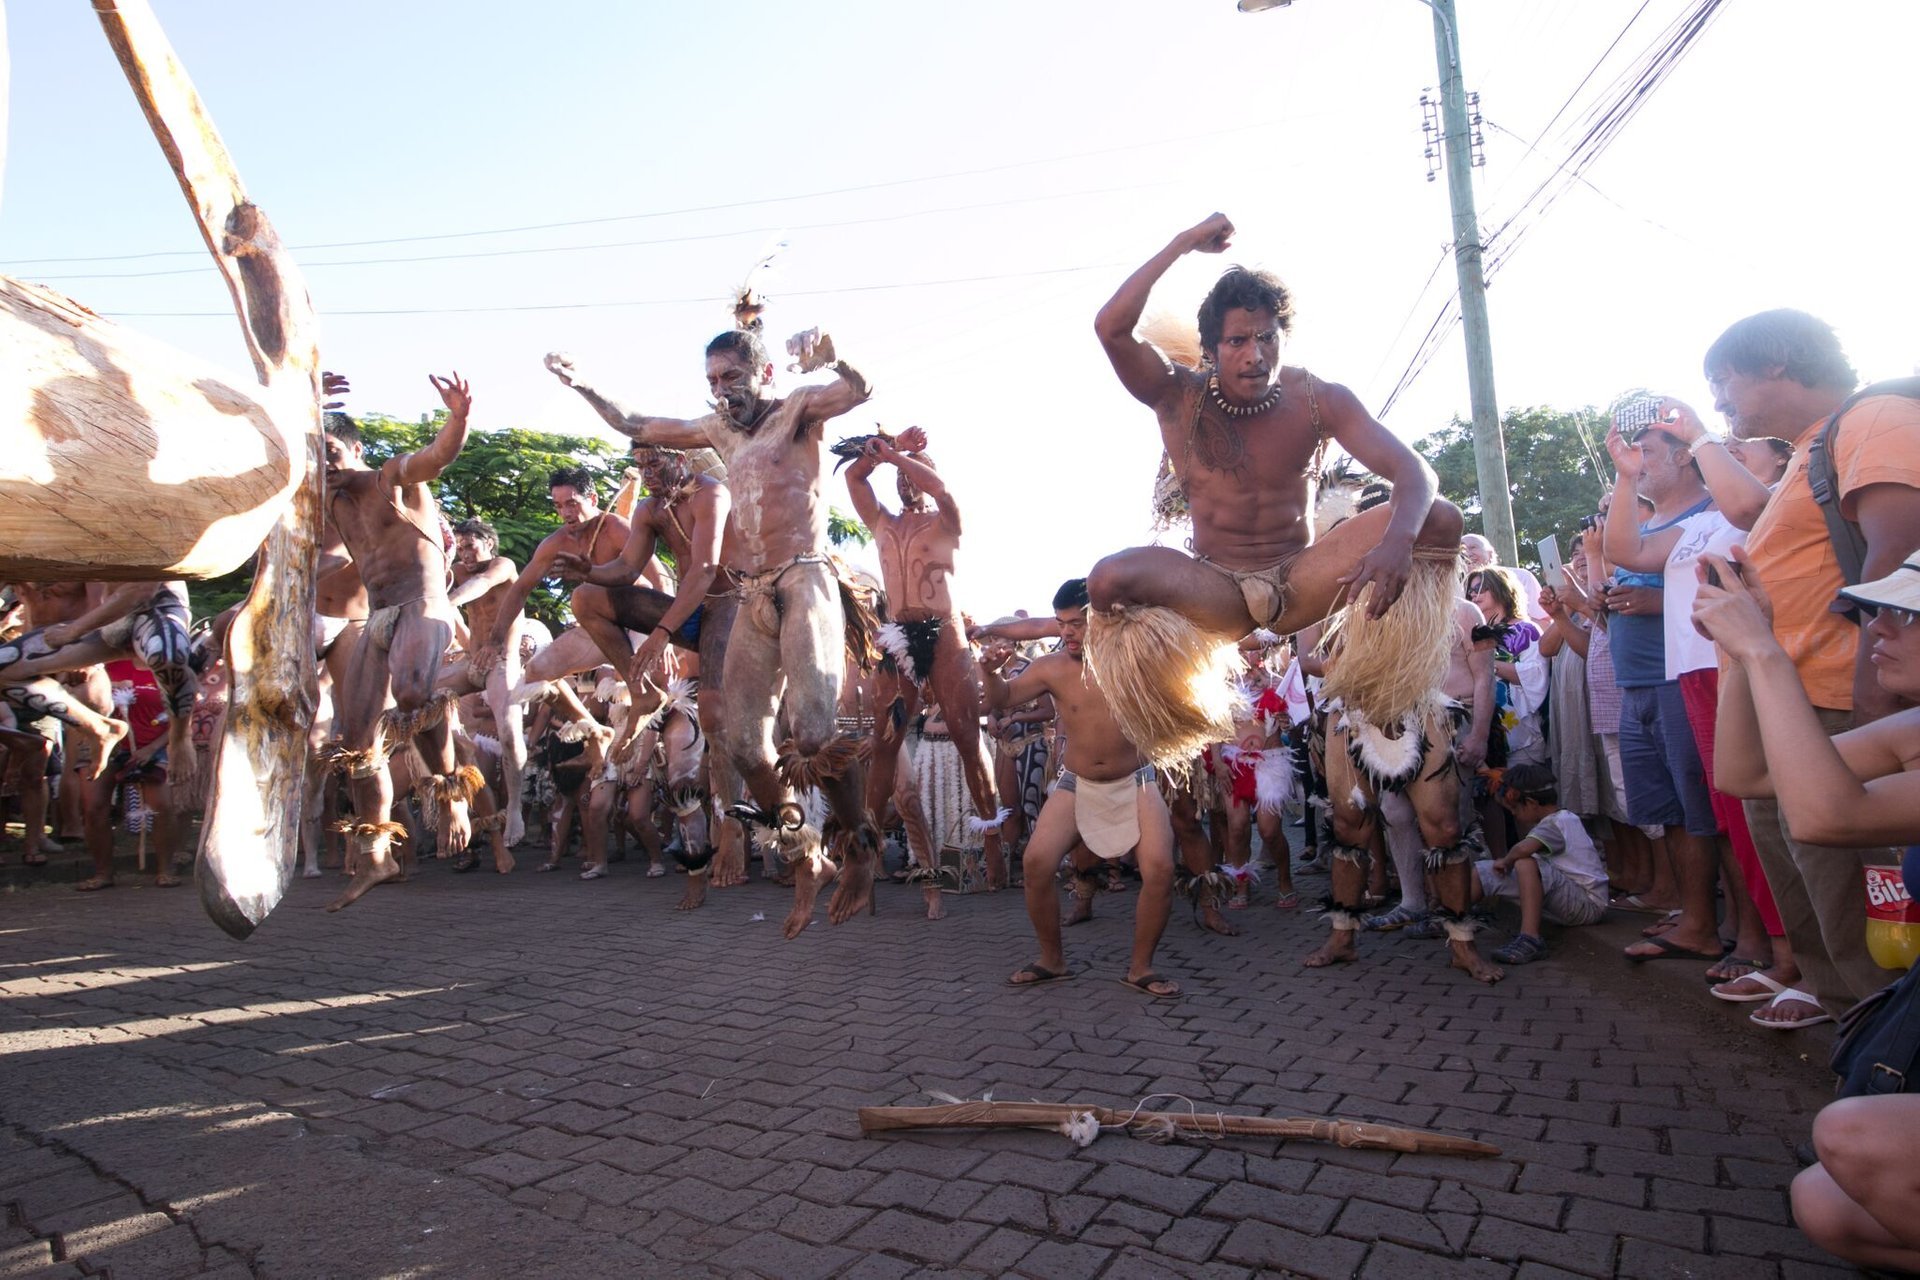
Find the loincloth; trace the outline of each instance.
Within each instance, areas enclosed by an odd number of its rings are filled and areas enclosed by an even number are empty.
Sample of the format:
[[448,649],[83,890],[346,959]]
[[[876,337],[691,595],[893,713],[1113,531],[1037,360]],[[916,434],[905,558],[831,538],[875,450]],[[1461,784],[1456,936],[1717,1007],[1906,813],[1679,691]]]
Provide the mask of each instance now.
[[1230,579],[1241,594],[1246,608],[1257,629],[1270,629],[1284,614],[1288,600],[1291,569],[1307,548],[1303,547],[1263,568],[1248,570],[1234,570],[1218,564],[1205,556],[1195,553],[1195,561]]
[[391,649],[399,624],[406,615],[407,610],[423,603],[424,597],[400,603],[373,609],[368,617],[363,635],[365,641],[381,652]]
[[892,621],[880,627],[875,638],[885,655],[882,661],[883,669],[889,666],[910,681],[919,682],[931,676],[936,654],[937,642],[947,622],[943,616],[913,621]]
[[1102,859],[1113,860],[1124,856],[1139,843],[1138,792],[1154,783],[1156,773],[1150,763],[1122,778],[1106,781],[1084,779],[1069,771],[1062,772],[1054,790],[1074,794],[1076,827],[1090,851]]
[[780,582],[789,572],[802,565],[819,565],[831,579],[832,569],[826,554],[815,552],[801,554],[774,568],[755,573],[741,573],[734,591],[752,623],[767,636],[778,638],[782,609],[777,592]]

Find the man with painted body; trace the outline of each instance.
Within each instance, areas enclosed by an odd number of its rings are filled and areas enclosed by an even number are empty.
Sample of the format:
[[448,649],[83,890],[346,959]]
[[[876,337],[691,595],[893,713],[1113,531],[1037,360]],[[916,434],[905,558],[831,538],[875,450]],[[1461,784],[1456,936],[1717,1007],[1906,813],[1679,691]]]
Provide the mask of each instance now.
[[[711,795],[720,809],[738,800],[741,782],[725,751],[705,752],[708,778],[689,777],[676,764],[699,744],[672,722],[686,717],[709,738],[716,738],[727,645],[737,607],[730,565],[739,552],[729,521],[731,495],[720,477],[696,472],[685,451],[635,442],[632,453],[648,495],[634,508],[628,538],[617,556],[603,563],[572,552],[555,557],[554,572],[579,582],[571,601],[577,622],[629,686],[631,711],[614,754],[624,754],[650,726],[669,747],[669,795],[681,825],[689,883],[681,909],[700,907],[708,884],[728,888],[745,882],[745,833],[737,822],[719,820],[717,856],[710,847],[704,806]],[[664,542],[680,575],[673,594],[641,583],[639,578]],[[663,679],[669,645],[694,655],[691,687]],[[661,704],[661,689],[698,690],[692,707],[684,693]],[[637,652],[629,640],[629,631],[645,636]]]
[[[926,433],[916,426],[894,441],[877,434],[845,473],[853,507],[875,537],[891,619],[879,636],[887,657],[874,678],[875,746],[867,793],[868,808],[878,815],[890,794],[906,726],[917,712],[923,682],[937,703],[964,769],[968,791],[983,834],[988,887],[997,890],[1007,882],[1000,830],[1006,815],[1000,811],[991,768],[980,733],[981,697],[978,670],[949,584],[962,536],[961,511],[925,451]],[[882,463],[895,467],[901,510],[891,513],[876,497],[869,478]]]
[[[510,698],[522,675],[523,621],[517,609],[505,618],[508,637],[497,661],[487,668],[476,663],[473,650],[439,676],[439,686],[459,693],[482,692],[493,719],[500,747],[506,846],[515,846],[524,838],[521,786],[527,757],[522,705]],[[465,609],[470,637],[490,637],[502,621],[502,612],[518,576],[514,561],[499,554],[497,530],[484,519],[472,518],[455,525],[450,604]]]
[[[472,833],[468,807],[477,800],[490,812],[492,804],[476,771],[459,770],[448,712],[452,691],[436,696],[434,687],[459,618],[447,597],[448,578],[439,511],[427,486],[457,458],[467,436],[471,398],[468,386],[456,374],[449,378],[430,377],[449,413],[434,439],[418,452],[397,455],[369,468],[357,427],[343,415],[329,416],[325,445],[328,518],[365,587],[370,611],[357,651],[337,696],[343,746],[337,757],[347,770],[357,820],[351,828],[354,872],[347,889],[328,909],[346,908],[374,886],[402,875],[389,846],[400,829],[389,819],[394,790],[386,762],[389,752],[410,737],[431,774],[431,802],[439,806],[440,856],[463,853]],[[341,568],[337,558],[322,557],[321,576]]]
[[[844,623],[839,584],[827,557],[824,425],[869,399],[865,378],[843,361],[832,361],[835,382],[802,387],[786,398],[767,395],[774,370],[756,331],[738,328],[717,337],[706,348],[706,373],[715,409],[697,420],[669,418],[630,411],[581,379],[566,355],[549,354],[548,369],[581,394],[612,427],[640,442],[684,449],[712,447],[727,467],[739,557],[730,565],[740,575],[738,624],[731,633],[716,709],[720,746],[731,756],[762,816],[777,826],[782,851],[795,865],[796,902],[782,930],[790,939],[806,928],[821,884],[839,875],[828,918],[837,925],[870,905],[879,845],[877,830],[865,811],[854,738],[835,735],[835,715],[843,675]],[[796,789],[817,784],[826,798],[842,862],[838,869],[824,854],[820,834],[806,828]],[[774,719],[783,711],[790,734],[776,769]]]

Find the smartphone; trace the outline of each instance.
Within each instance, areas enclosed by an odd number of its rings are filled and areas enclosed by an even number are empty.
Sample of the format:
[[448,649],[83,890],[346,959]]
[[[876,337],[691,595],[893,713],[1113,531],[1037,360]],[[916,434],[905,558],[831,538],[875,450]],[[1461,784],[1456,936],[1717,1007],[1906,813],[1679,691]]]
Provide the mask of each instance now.
[[1566,571],[1561,556],[1556,536],[1550,535],[1537,541],[1537,546],[1544,577],[1549,585],[1558,590],[1564,590],[1567,584]]

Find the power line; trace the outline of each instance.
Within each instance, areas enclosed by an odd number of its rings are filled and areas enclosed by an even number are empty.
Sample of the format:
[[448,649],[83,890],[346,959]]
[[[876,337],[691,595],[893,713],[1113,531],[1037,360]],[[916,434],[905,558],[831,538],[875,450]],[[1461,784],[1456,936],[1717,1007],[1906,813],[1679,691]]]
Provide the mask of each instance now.
[[[286,246],[296,252],[426,242],[514,234],[750,208],[1013,171],[1019,169],[1099,157],[1174,144],[1190,144],[1201,138],[1218,138],[1251,131],[1268,130],[1305,120],[1337,115],[1350,118],[1354,113],[1327,111],[1280,120],[1271,119],[1198,134],[1185,134],[1085,151],[1010,162],[997,165],[806,192],[698,206],[495,228],[336,242],[320,242]],[[204,246],[191,249],[72,257],[51,257],[10,260],[9,270],[24,266],[140,260],[169,257],[196,256],[206,253]]]
[[[322,310],[322,318],[348,316],[396,316],[530,312],[705,304],[727,302],[732,295],[710,295],[690,297],[589,302],[462,307]],[[1059,268],[914,281],[871,284],[806,290],[782,290],[782,298],[809,297],[937,287],[1108,270],[1131,264],[1123,262],[1102,262]],[[115,318],[234,318],[231,311],[189,312],[119,311],[102,310],[100,314]]]
[[[904,221],[921,217],[1030,204],[1054,200],[1127,193],[1176,185],[1172,180],[946,206],[883,215],[809,223],[759,227],[641,240],[575,245],[528,246],[523,248],[334,261],[300,263],[302,271],[318,268],[400,264],[595,251],[689,243],[776,232],[816,230]],[[47,283],[83,280],[153,278],[203,274],[216,270],[211,262],[193,267],[152,271],[63,274],[39,278]]]

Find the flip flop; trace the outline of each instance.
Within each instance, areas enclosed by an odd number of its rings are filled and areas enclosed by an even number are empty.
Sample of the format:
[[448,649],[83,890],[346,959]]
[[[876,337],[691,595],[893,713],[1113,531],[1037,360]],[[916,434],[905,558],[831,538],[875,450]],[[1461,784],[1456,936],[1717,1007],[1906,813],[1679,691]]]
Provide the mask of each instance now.
[[[1757,970],[1725,981],[1710,987],[1710,994],[1724,1001],[1736,1003],[1751,1003],[1771,1000],[1788,989],[1786,985]],[[1740,982],[1752,982],[1760,984],[1765,990],[1757,992],[1734,992],[1727,989]]]
[[1629,961],[1640,963],[1666,959],[1681,959],[1716,962],[1722,958],[1722,951],[1700,952],[1678,946],[1663,935],[1644,939],[1642,944],[1656,948],[1651,952],[1644,953],[1622,952]]
[[1765,1007],[1769,1009],[1791,1002],[1803,1003],[1813,1008],[1816,1013],[1789,1020],[1762,1020],[1755,1014],[1749,1014],[1749,1020],[1761,1028],[1782,1031],[1795,1030],[1832,1021],[1832,1017],[1824,1011],[1813,996],[1805,991],[1791,988],[1778,993]]
[[[1706,971],[1705,980],[1710,986],[1732,982],[1769,967],[1769,962],[1729,955]],[[1740,966],[1743,971],[1738,973],[1715,973],[1715,969],[1724,969],[1733,966]]]
[[74,885],[74,890],[82,892],[90,892],[109,889],[115,886],[113,878],[96,875]]
[[1019,987],[1028,987],[1071,979],[1071,970],[1053,971],[1045,968],[1037,963],[1029,963],[1008,978],[1008,985]]
[[1626,911],[1665,916],[1669,913],[1669,909],[1646,903],[1639,894],[1628,894],[1612,899],[1609,905],[1614,909]]
[[170,873],[164,873],[156,876],[153,883],[155,888],[165,888],[180,887],[182,882],[179,877]]
[[1278,910],[1298,910],[1300,906],[1300,898],[1298,892],[1288,892],[1277,895],[1274,906]]
[[[1163,1000],[1177,999],[1183,994],[1177,983],[1150,971],[1136,979],[1129,979],[1124,977],[1119,980],[1122,985],[1154,999]],[[1164,990],[1153,990],[1156,985],[1168,988]]]

